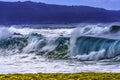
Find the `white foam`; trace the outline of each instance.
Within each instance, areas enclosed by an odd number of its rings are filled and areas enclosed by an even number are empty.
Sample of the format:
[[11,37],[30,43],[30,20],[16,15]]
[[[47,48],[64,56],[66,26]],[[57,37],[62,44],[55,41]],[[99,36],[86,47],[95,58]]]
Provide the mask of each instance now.
[[8,38],[8,37],[12,36],[12,33],[10,32],[9,31],[7,28],[0,28],[0,39]]
[[37,33],[41,34],[46,37],[54,37],[62,35],[65,36],[70,36],[72,31],[74,30],[72,29],[48,29],[50,28],[46,29],[39,29],[25,28],[20,28],[10,27],[9,30],[11,32],[22,33],[20,34],[26,35],[33,32],[33,33]]
[[96,51],[92,52],[91,52],[87,55],[88,54],[81,55],[77,55],[72,58],[76,58],[80,60],[84,60],[87,61],[85,60],[91,61],[89,60],[93,61],[92,60],[96,61],[101,59],[104,58],[105,52],[104,48],[103,50],[101,50],[97,52],[98,51],[94,52]]
[[55,49],[56,48],[58,44],[55,44],[56,37],[54,38],[50,37],[52,38],[47,38],[47,44],[46,42],[47,45],[42,48],[41,51],[51,51]]
[[88,72],[112,72],[119,73],[120,71],[120,66],[119,62],[97,62],[91,61],[83,62],[71,60],[67,61],[69,60],[50,60],[43,57],[38,56],[40,57],[33,55],[35,54],[16,54],[16,55],[4,57],[0,57],[0,74],[5,74],[12,73],[10,74],[17,73],[71,73]]
[[28,52],[28,53],[32,51],[36,51],[39,41],[40,40],[38,40],[34,38],[29,44],[28,42],[28,44],[23,50],[23,52]]

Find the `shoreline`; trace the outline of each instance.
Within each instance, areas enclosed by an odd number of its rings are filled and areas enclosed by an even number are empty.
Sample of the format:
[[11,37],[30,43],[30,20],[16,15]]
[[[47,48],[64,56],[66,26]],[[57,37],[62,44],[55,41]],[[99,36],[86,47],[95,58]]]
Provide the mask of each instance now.
[[28,74],[0,74],[0,80],[119,80],[120,78],[120,73],[101,73],[87,72],[84,72],[80,73],[42,73]]

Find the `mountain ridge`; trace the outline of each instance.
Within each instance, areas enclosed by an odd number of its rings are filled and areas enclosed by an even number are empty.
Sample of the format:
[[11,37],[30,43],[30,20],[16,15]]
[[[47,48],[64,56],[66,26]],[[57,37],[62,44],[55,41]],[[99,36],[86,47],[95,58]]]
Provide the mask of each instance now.
[[49,4],[38,2],[33,2],[29,1],[21,2],[20,1],[16,2],[6,2],[0,1],[0,24],[50,24],[73,23],[100,23],[115,22],[120,21],[120,11],[112,10],[108,10],[101,8],[92,7],[86,6],[71,6],[63,5]]

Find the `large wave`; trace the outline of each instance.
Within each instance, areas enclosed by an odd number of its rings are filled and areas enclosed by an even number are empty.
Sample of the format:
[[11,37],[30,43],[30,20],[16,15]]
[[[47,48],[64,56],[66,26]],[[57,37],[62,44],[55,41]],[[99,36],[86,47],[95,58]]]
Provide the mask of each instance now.
[[92,26],[88,25],[90,26],[86,26],[82,28],[77,28],[72,34],[71,40],[70,40],[72,45],[70,51],[71,49],[71,55],[75,56],[81,60],[96,60],[107,59],[112,58],[116,56],[120,55],[120,33],[119,29],[120,31],[120,26],[103,27],[102,26],[90,25]]
[[[20,54],[22,53],[25,54],[35,54],[39,56],[40,55],[44,56],[48,58],[63,59],[73,58],[77,58],[80,60],[95,60],[110,59],[120,55],[120,35],[119,37],[120,32],[120,28],[119,26],[115,26],[109,27],[110,26],[105,27],[97,25],[86,25],[88,26],[74,28],[72,29],[41,29],[19,28],[19,29],[12,27],[8,28],[4,28],[0,30],[1,35],[0,36],[0,50],[11,50]],[[1,34],[4,33],[5,31],[5,34]],[[3,55],[4,54],[0,54],[1,55]],[[4,55],[6,55],[5,53]]]

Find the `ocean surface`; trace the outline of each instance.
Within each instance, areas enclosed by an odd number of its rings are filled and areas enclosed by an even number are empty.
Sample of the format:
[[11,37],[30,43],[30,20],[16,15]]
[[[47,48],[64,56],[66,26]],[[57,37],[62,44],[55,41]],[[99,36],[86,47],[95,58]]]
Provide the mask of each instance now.
[[61,28],[58,27],[54,28],[49,28],[49,26],[46,28],[34,28],[31,26],[27,27],[22,27],[15,25],[17,26],[12,26],[8,27],[2,26],[0,28],[0,74],[5,74],[12,73],[10,74],[17,73],[69,73],[90,72],[111,72],[120,73],[120,27],[113,26],[113,27],[106,25],[108,26],[98,25],[90,25],[80,26],[73,28],[74,27],[68,28],[63,27]]

